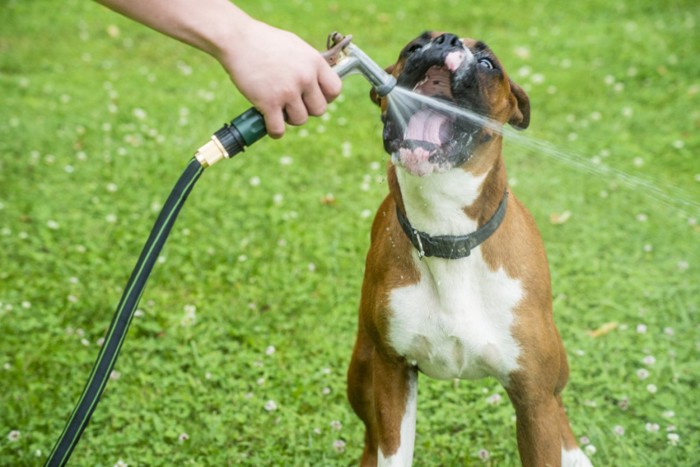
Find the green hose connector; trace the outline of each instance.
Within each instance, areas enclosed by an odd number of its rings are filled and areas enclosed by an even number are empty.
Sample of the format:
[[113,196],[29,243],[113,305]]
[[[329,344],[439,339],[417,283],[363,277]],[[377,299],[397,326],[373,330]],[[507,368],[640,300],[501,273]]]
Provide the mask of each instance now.
[[195,157],[205,169],[206,168],[225,158],[231,158],[243,151],[247,147],[256,142],[267,134],[263,115],[256,108],[251,108],[238,116],[215,132],[210,141],[203,146],[196,152]]

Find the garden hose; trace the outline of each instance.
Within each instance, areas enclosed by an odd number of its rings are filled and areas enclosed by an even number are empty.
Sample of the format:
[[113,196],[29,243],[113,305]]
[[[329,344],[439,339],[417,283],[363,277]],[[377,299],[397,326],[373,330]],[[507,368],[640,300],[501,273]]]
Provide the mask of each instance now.
[[[201,147],[190,161],[168,197],[154,225],[126,286],[108,330],[104,341],[79,400],[45,463],[47,467],[62,466],[66,464],[94,412],[116,362],[120,350],[149,276],[182,207],[204,169],[225,158],[232,158],[267,134],[262,114],[252,107],[215,132],[210,141]],[[396,85],[396,80],[381,69],[358,48],[350,43],[351,37],[333,33],[329,38],[329,49],[324,56],[341,78],[356,70],[366,76],[380,96],[386,95]]]
[[115,365],[120,350],[149,276],[182,207],[204,169],[225,158],[232,158],[267,134],[262,114],[254,108],[250,108],[214,133],[210,141],[201,147],[190,161],[169,195],[154,225],[126,286],[108,330],[103,344],[78,402],[45,464],[52,467],[65,465],[88,423],[104,390],[109,377]]

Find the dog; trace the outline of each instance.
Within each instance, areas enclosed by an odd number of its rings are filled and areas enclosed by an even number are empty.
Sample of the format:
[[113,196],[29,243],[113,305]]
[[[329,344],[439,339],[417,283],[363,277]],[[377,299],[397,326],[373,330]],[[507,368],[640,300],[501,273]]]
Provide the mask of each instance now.
[[510,80],[499,60],[485,43],[447,33],[425,32],[405,46],[395,64],[387,68],[400,88],[483,115],[496,124],[486,125],[418,104],[403,121],[393,113],[388,98],[372,93],[372,98],[382,109],[384,147],[391,156],[387,177],[389,192],[374,217],[361,295],[358,331],[347,376],[349,403],[366,427],[361,465],[411,465],[413,457],[416,417],[418,372],[437,379],[475,379],[490,376],[496,378],[504,387],[515,409],[518,450],[523,466],[592,465],[577,444],[560,397],[569,373],[566,354],[552,315],[550,275],[543,242],[532,217],[508,186],[499,127],[508,124],[520,130],[529,127],[531,103],[522,88]]

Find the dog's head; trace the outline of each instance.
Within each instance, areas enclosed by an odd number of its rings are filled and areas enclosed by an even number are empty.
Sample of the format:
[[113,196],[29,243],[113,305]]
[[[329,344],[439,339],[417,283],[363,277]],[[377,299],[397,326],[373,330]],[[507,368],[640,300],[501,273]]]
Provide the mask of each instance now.
[[[402,92],[392,92],[388,97],[380,98],[373,91],[372,100],[381,106],[384,125],[384,145],[394,164],[403,167],[411,173],[420,176],[464,166],[472,160],[480,147],[493,139],[498,133],[493,126],[508,123],[518,129],[524,129],[529,125],[530,115],[529,99],[524,91],[509,79],[501,64],[485,43],[471,39],[461,39],[450,33],[426,32],[412,41],[401,51],[398,61],[387,69],[397,80],[397,86],[432,99],[421,99]],[[465,116],[465,113],[478,114],[488,120]],[[466,113],[455,112],[455,108],[464,109]]]

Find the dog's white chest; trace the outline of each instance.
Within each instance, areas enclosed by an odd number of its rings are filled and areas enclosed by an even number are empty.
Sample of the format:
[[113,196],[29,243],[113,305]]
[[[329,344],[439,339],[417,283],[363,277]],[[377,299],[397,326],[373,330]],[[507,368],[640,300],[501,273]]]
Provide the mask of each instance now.
[[493,375],[506,385],[509,373],[518,368],[519,348],[511,330],[514,319],[514,309],[523,296],[521,281],[508,277],[504,270],[491,271],[482,258],[480,249],[475,249],[469,257],[457,260],[446,260],[427,258],[422,261],[415,260],[421,275],[419,283],[392,290],[390,297],[390,313],[389,341],[396,351],[430,377],[441,379],[463,378],[470,379]]

